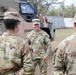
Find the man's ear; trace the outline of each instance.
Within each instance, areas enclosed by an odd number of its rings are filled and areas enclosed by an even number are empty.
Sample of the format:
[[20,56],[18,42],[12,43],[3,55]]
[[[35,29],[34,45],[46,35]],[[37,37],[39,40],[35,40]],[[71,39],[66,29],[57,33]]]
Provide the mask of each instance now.
[[17,28],[18,28],[18,25],[14,26]]

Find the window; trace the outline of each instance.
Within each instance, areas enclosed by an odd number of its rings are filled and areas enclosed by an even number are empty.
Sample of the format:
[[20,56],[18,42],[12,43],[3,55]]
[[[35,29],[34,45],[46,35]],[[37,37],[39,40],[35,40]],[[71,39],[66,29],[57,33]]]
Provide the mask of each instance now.
[[20,3],[20,7],[22,15],[23,14],[34,14],[34,10],[32,6],[28,3]]

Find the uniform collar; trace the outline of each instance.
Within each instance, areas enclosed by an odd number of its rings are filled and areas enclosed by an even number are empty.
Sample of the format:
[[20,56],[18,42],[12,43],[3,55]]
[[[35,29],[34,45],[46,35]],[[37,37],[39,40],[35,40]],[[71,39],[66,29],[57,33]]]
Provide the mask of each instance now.
[[41,29],[38,31],[32,30],[36,33],[38,33],[42,30]]
[[12,33],[4,32],[3,35],[8,36],[8,35],[17,36],[16,34]]

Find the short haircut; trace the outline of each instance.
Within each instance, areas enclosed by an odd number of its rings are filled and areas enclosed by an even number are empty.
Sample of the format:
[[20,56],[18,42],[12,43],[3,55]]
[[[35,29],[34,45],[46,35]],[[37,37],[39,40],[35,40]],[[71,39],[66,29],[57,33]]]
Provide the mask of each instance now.
[[15,27],[17,24],[17,23],[21,22],[19,20],[9,19],[5,19],[4,22],[6,29],[15,29]]

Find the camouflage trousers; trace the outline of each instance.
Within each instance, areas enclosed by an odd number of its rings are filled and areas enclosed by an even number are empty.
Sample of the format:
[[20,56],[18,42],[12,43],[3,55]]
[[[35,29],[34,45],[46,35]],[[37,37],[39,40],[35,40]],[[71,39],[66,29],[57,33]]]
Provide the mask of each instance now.
[[0,75],[16,75],[14,73],[6,74],[4,74],[0,73]]
[[34,70],[36,68],[37,64],[39,65],[40,69],[41,75],[47,75],[47,62],[46,62],[42,59],[35,59],[34,62]]
[[67,74],[70,75],[76,75],[76,74]]
[[0,73],[0,75],[16,75],[16,73],[9,73],[3,74],[5,73]]
[[51,75],[76,75],[76,73],[68,74],[70,73],[65,73],[65,74],[61,71],[53,71],[53,74]]
[[25,67],[24,71],[24,75],[34,75],[34,64],[32,60],[31,53],[32,52],[28,52],[25,57],[26,63],[25,61],[24,67]]
[[25,70],[24,75],[34,75],[34,71],[33,64],[31,63],[26,63],[25,68],[24,72]]
[[66,75],[61,71],[53,71],[53,74],[51,75]]
[[47,63],[42,59],[33,59],[32,53],[30,52],[28,52],[25,57],[26,63],[25,61],[24,67],[25,67],[24,71],[24,75],[35,75],[35,69],[37,65],[38,64],[40,68],[41,75],[47,75]]
[[33,63],[31,59],[29,59],[27,63],[25,65],[25,71],[24,69],[25,73],[24,75],[35,75],[35,69],[37,65],[38,64],[40,68],[41,75],[47,75],[47,63],[42,59],[37,59],[33,60]]

